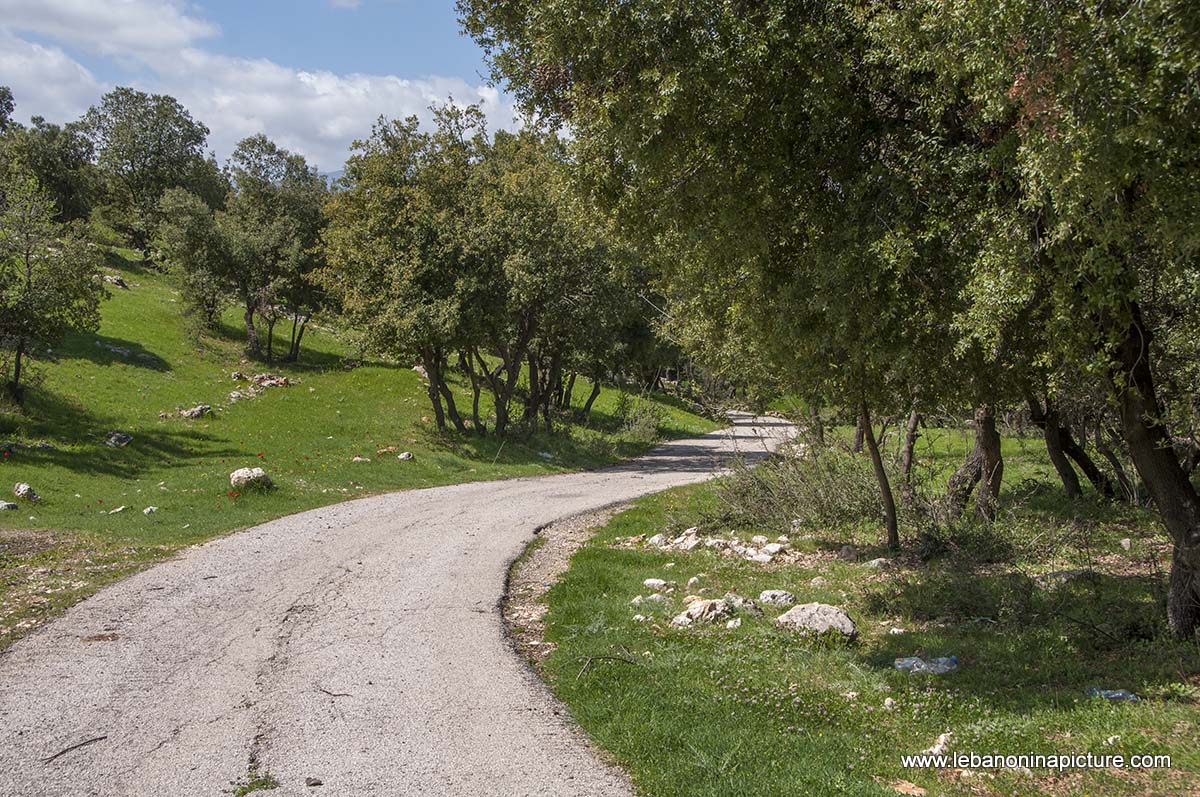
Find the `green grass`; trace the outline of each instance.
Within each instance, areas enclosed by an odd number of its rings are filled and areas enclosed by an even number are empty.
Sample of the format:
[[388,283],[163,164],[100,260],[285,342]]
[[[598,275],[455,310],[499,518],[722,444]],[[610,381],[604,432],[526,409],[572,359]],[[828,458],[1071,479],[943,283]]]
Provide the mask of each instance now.
[[[34,366],[26,413],[0,412],[0,439],[24,443],[0,462],[0,485],[29,482],[44,500],[0,515],[0,646],[100,585],[186,545],[294,512],[383,491],[546,473],[598,466],[645,450],[648,441],[626,433],[616,412],[621,391],[604,389],[587,424],[562,423],[558,432],[497,438],[436,432],[423,385],[408,363],[369,362],[347,369],[348,343],[330,329],[310,327],[298,365],[247,363],[242,358],[243,340],[237,312],[228,312],[220,335],[205,337],[200,345],[185,332],[178,290],[170,277],[141,267],[132,252],[112,254],[108,273],[121,273],[131,290],[112,289],[98,334],[72,335]],[[713,430],[717,424],[687,412],[669,397],[656,397],[662,417],[661,437],[691,436]],[[230,380],[234,370],[250,374],[267,371],[288,376],[294,386],[269,389],[256,398],[231,404],[227,394],[247,384]],[[268,493],[236,495],[229,490],[228,473],[243,466],[263,466],[279,488]],[[202,403],[213,405],[216,415],[198,420],[159,416]],[[126,448],[110,449],[101,443],[110,430],[129,432],[135,439]],[[413,461],[399,461],[394,453],[375,453],[389,446],[415,453]],[[581,379],[574,390],[577,406],[591,387]]]
[[[888,795],[901,780],[917,784],[931,794],[1034,795],[1171,795],[1200,793],[1200,650],[1195,642],[1174,641],[1165,634],[1162,569],[1170,555],[1162,534],[1146,514],[1087,499],[1071,503],[1046,479],[1035,445],[1007,442],[1012,487],[1005,492],[1003,521],[989,528],[967,523],[953,533],[944,554],[922,561],[913,530],[908,528],[899,567],[879,572],[861,563],[885,554],[877,521],[798,529],[731,526],[719,484],[685,488],[642,499],[614,519],[574,557],[568,573],[548,593],[547,639],[559,646],[544,665],[544,675],[587,732],[631,773],[640,793],[648,795]],[[669,617],[682,610],[683,583],[700,572],[709,598],[731,590],[755,598],[762,589],[788,589],[802,602],[819,601],[845,607],[861,633],[855,644],[817,644],[772,626],[781,609],[767,606],[765,618],[745,617],[741,627],[670,628]],[[954,773],[900,768],[900,755],[925,751],[946,731],[954,752],[1170,754],[1172,770],[988,772],[965,778]],[[662,552],[631,543],[628,538],[696,525],[717,537],[790,534],[798,561],[765,566],[706,552]],[[911,676],[893,669],[895,657],[958,655],[961,669],[943,676]],[[680,587],[663,609],[628,604],[649,576],[677,581]],[[1082,566],[1098,574],[1046,590],[1033,579],[1041,573]],[[1143,699],[1136,704],[1111,703],[1084,695],[1088,686],[1131,689]],[[931,456],[953,461],[957,444],[942,438]],[[858,562],[840,560],[835,552],[849,542],[863,552]]]

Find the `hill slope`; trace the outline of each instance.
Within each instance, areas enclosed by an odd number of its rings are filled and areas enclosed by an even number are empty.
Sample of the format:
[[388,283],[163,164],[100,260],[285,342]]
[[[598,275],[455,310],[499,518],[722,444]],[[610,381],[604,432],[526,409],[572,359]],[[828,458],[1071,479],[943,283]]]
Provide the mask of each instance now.
[[[597,401],[589,424],[564,426],[559,433],[501,439],[438,433],[429,420],[430,411],[421,378],[406,365],[372,362],[348,369],[342,358],[353,352],[335,331],[310,327],[299,364],[246,363],[241,356],[241,330],[231,310],[220,335],[197,344],[187,333],[176,288],[169,277],[147,270],[126,255],[114,254],[108,273],[122,276],[129,289],[113,288],[98,334],[70,336],[39,369],[42,380],[29,391],[28,415],[0,414],[0,441],[15,440],[0,466],[0,483],[29,482],[44,500],[0,515],[0,643],[99,585],[187,544],[293,512],[375,492],[592,467],[642,451],[650,442],[625,432],[617,412],[621,391],[605,390]],[[675,406],[665,397],[654,400],[662,415],[661,436],[700,435],[716,425]],[[265,467],[279,488],[271,493],[240,495],[229,489],[228,473],[249,465]],[[288,378],[289,386],[263,389],[252,399],[230,401],[231,391],[248,392],[249,379],[230,379],[235,370],[249,376],[266,371]],[[178,415],[179,409],[211,404],[215,414],[194,421]],[[103,443],[112,430],[132,435],[132,442],[118,449]],[[398,460],[401,451],[413,452],[411,461]],[[591,388],[577,385],[577,397]]]

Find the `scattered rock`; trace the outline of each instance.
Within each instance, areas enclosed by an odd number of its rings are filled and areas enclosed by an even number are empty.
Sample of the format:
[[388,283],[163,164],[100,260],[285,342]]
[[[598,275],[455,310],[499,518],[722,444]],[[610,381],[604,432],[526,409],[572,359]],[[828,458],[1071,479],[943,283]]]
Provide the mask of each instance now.
[[820,576],[817,576],[809,581],[811,587],[816,588],[822,588],[826,586],[828,582],[825,578]]
[[632,619],[636,622],[644,622],[647,618],[643,615],[639,614],[635,614]]
[[645,601],[649,603],[665,603],[667,599],[666,596],[660,593],[655,593],[646,597]]
[[20,508],[19,507],[18,504],[10,502],[0,502],[0,511],[14,511]]
[[104,282],[113,285],[122,289],[128,290],[129,286],[120,275],[104,275],[102,278]]
[[736,617],[727,621],[726,626],[727,629],[735,629],[740,627],[742,623],[742,617]]
[[314,777],[307,777],[305,780],[306,787],[315,787],[322,786],[323,782],[320,778]]
[[905,780],[897,780],[891,784],[894,791],[900,794],[912,797],[925,797],[927,790],[917,785]]
[[751,561],[760,562],[758,563],[768,564],[772,562],[773,558],[769,553],[758,553],[749,557]]
[[636,606],[640,605],[644,603],[645,599],[642,595],[638,595],[633,598],[630,602],[630,604]]
[[208,405],[203,404],[181,411],[180,416],[191,419],[197,419],[212,413],[212,408]]
[[554,459],[554,455],[549,452],[542,451],[537,453],[539,457],[546,461],[550,461]]
[[729,619],[733,612],[732,607],[723,599],[693,601],[686,609],[671,621],[671,625],[677,627],[685,627],[697,623],[712,623]]
[[893,698],[889,697],[884,700],[883,707],[886,709],[891,709],[896,705],[896,701]]
[[700,582],[699,576],[693,576],[687,581],[686,586],[690,589],[698,586]]
[[789,537],[785,535],[781,535],[776,538],[776,542],[782,545],[789,545],[790,541]]
[[247,378],[245,374],[239,371],[235,371],[231,373],[231,380],[236,381],[245,381]]
[[231,402],[235,403],[240,400],[251,398],[253,397],[252,394],[245,394],[240,391],[233,391],[229,393],[229,398]]
[[113,448],[123,448],[133,441],[133,436],[124,432],[115,430],[109,432],[103,442],[104,445]]
[[415,456],[410,452],[406,451],[398,454],[397,459],[401,461],[408,461],[412,460]]
[[151,515],[157,512],[157,506],[148,506],[143,509],[143,514],[147,516]]
[[785,590],[764,590],[758,597],[758,601],[765,604],[781,606],[793,606],[796,602],[796,598],[794,594]]
[[36,503],[42,499],[36,492],[28,483],[18,483],[14,485],[13,491],[14,497]]
[[838,557],[844,560],[853,561],[857,559],[857,552],[853,545],[845,545],[838,551]]
[[664,570],[665,569],[670,569],[675,567],[677,563],[673,562],[668,562],[663,565]]
[[286,387],[292,385],[288,378],[269,373],[262,373],[251,376],[251,381],[256,387],[263,388]]
[[726,593],[723,599],[731,608],[739,613],[743,613],[750,614],[754,616],[763,616],[763,611],[754,600],[745,598],[735,593]]
[[889,559],[881,557],[871,560],[865,564],[867,568],[874,569],[885,569],[891,566],[894,563]]
[[775,622],[777,626],[797,631],[807,635],[820,635],[830,632],[835,632],[848,639],[854,640],[857,636],[857,628],[847,613],[839,607],[814,602],[793,607],[777,618]]
[[422,380],[429,381],[429,376],[427,370],[420,364],[413,366],[412,371],[416,373]]
[[654,535],[647,540],[647,544],[656,547],[663,547],[668,543],[668,539],[664,533],[659,533]]
[[772,556],[780,554],[786,549],[786,545],[781,543],[768,543],[762,547],[762,552]]
[[359,463],[367,463],[371,462],[371,459],[366,457],[360,456],[356,456],[352,458],[352,462]]
[[231,487],[238,489],[249,488],[268,489],[274,486],[266,471],[259,467],[243,468],[233,471],[229,477]]
[[128,507],[123,505],[109,511],[108,514],[113,515],[124,512]]
[[751,538],[751,543],[758,546],[766,545],[770,541],[767,537],[763,535],[756,535]]
[[1131,538],[1122,538],[1119,543],[1122,549],[1126,551],[1130,551],[1132,547],[1132,542]]
[[889,631],[889,635],[902,635],[906,633],[905,629],[897,627],[892,627]]
[[643,587],[657,591],[662,591],[669,587],[675,586],[675,582],[670,582],[662,579],[654,578],[648,578],[643,581]]

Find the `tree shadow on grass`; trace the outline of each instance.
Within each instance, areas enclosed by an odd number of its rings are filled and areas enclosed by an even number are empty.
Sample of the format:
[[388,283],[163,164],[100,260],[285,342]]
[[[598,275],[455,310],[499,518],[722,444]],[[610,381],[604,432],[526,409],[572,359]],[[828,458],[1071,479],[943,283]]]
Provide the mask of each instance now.
[[140,343],[103,335],[88,335],[74,334],[66,338],[56,354],[61,359],[84,359],[102,366],[121,364],[163,372],[172,370],[168,362],[147,349]]
[[900,618],[900,623],[928,623],[927,630],[880,637],[862,652],[872,667],[892,671],[894,659],[907,656],[958,656],[961,669],[943,676],[897,675],[900,679],[954,689],[993,704],[1028,710],[1053,707],[1086,697],[1087,688],[1127,689],[1143,696],[1159,693],[1186,676],[1200,672],[1200,645],[1170,638],[1166,632],[1161,579],[1148,575],[1111,575],[1087,572],[1040,584],[1024,574],[987,572],[956,566],[931,568],[868,589],[866,607],[873,614]]
[[[261,359],[249,361],[247,368],[259,372],[268,370],[287,373],[346,367],[351,363],[343,354],[313,348],[304,342],[312,343],[312,332],[306,333],[297,361],[289,362],[284,361],[290,342],[290,322],[282,322],[276,326],[272,350],[273,358],[269,363],[266,358],[266,328],[263,324],[259,336],[263,354]],[[206,331],[206,335],[245,350],[247,343],[245,326],[222,319],[215,329]],[[383,363],[370,362],[369,365],[383,365]],[[369,364],[363,361],[359,366]]]

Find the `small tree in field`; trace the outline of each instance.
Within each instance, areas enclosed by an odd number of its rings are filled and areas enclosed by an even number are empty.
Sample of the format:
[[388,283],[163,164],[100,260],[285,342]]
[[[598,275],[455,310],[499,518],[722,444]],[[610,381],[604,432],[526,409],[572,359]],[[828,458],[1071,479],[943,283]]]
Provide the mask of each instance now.
[[33,346],[54,344],[69,329],[95,330],[99,323],[98,304],[105,291],[96,277],[96,255],[79,228],[55,223],[56,207],[34,179],[26,174],[6,177],[0,188],[0,345],[10,357],[5,372],[6,392],[19,404],[23,399],[22,377],[25,361]]

